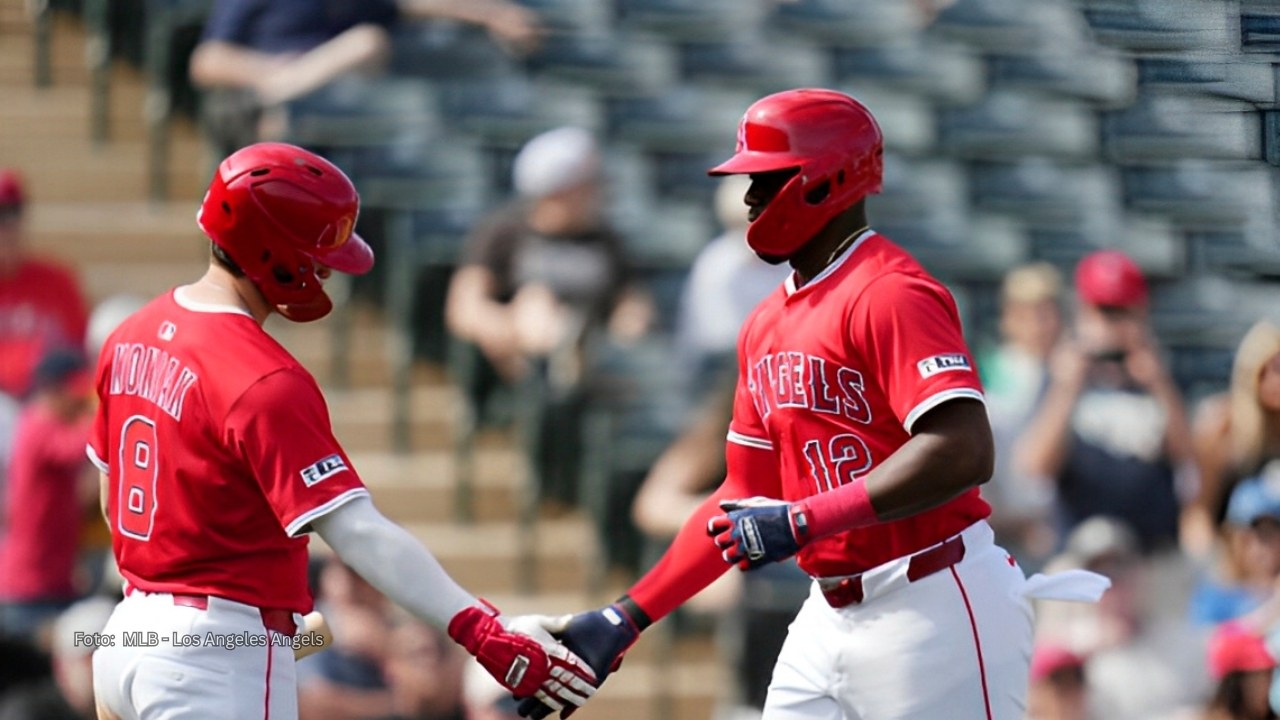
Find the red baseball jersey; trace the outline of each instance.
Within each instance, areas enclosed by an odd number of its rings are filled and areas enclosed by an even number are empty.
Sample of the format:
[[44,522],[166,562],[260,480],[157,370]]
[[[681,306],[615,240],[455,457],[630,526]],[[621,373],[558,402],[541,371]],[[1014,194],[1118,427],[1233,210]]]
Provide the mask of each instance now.
[[100,402],[89,445],[90,458],[109,476],[108,511],[115,556],[124,579],[144,591],[215,595],[256,606],[309,612],[312,602],[307,582],[307,531],[312,520],[368,492],[332,433],[327,408],[314,378],[248,315],[232,308],[194,304],[178,290],[157,298],[127,320],[108,338],[99,360],[96,385]]
[[[874,231],[866,231],[828,268],[798,289],[791,278],[760,304],[744,324],[739,341],[739,377],[728,441],[771,451],[778,464],[782,499],[794,501],[837,487],[869,473],[909,439],[913,423],[930,408],[956,398],[983,399],[980,381],[962,335],[958,312],[950,293],[906,252]],[[938,543],[991,513],[976,487],[941,506],[911,517],[848,531],[810,543],[797,555],[800,566],[812,576],[830,576],[856,573]]]
[[86,307],[75,274],[57,263],[28,257],[20,263],[13,274],[0,276],[0,391],[20,398],[28,392],[33,371],[44,353],[55,347],[83,347],[88,318]]

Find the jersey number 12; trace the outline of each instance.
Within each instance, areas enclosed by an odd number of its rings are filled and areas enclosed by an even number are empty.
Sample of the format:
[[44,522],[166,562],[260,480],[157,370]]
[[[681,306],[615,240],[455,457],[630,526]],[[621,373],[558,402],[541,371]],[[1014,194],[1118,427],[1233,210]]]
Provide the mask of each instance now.
[[151,419],[141,416],[132,416],[123,425],[120,447],[121,456],[119,465],[121,474],[116,506],[117,524],[119,531],[128,537],[145,541],[150,539],[156,507],[155,489],[158,475],[157,440],[156,425]]

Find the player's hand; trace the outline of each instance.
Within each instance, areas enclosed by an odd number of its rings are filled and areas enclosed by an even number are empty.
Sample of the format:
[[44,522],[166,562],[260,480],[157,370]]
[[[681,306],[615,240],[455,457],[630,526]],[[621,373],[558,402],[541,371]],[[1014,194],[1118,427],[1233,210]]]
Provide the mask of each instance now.
[[714,516],[708,521],[707,533],[721,550],[724,560],[744,570],[750,570],[792,557],[808,541],[808,528],[804,503],[794,503],[759,496],[751,498],[721,501],[720,507],[726,514]]
[[465,648],[505,688],[517,698],[535,701],[549,709],[570,711],[583,704],[594,694],[597,684],[596,675],[588,665],[562,645],[510,630],[500,621],[498,611],[483,600],[483,606],[468,607],[453,617],[448,626],[448,635]]
[[[639,637],[640,628],[621,605],[615,604],[601,609],[568,616],[551,617],[543,616],[526,616],[516,619],[516,627],[523,627],[525,622],[534,622],[551,634],[591,667],[599,684],[603,683],[609,674],[618,668],[625,653]],[[529,698],[518,707],[519,716],[541,720],[556,710],[537,698]],[[560,718],[568,718],[577,707],[566,707],[560,714]]]

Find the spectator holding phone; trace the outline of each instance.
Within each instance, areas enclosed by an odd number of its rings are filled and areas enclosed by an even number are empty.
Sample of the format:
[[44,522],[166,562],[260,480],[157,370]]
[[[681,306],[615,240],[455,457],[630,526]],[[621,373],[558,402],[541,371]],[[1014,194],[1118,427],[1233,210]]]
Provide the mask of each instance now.
[[1112,515],[1132,527],[1146,553],[1175,547],[1184,497],[1175,478],[1191,459],[1191,434],[1181,394],[1170,375],[1153,338],[1148,318],[1148,287],[1143,273],[1129,257],[1118,251],[1099,251],[1083,258],[1075,272],[1077,308],[1072,331],[1051,357],[1048,384],[1039,406],[1015,444],[1014,462],[1021,472],[1050,480],[1056,490],[1058,519],[1064,533],[1091,516]]

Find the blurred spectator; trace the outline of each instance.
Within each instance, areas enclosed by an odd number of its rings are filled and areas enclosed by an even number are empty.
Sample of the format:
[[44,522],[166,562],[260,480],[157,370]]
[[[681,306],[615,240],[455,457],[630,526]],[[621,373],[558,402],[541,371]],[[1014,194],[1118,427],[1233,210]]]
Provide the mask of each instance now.
[[768,264],[760,260],[746,244],[745,235],[748,220],[743,199],[750,184],[748,176],[724,176],[715,194],[715,211],[724,231],[703,248],[693,262],[680,301],[676,326],[676,350],[681,354],[680,361],[690,374],[689,388],[695,395],[714,385],[717,377],[727,371],[733,371],[738,331],[746,317],[768,293],[778,288],[790,272],[789,266]]
[[[463,668],[470,660],[438,629],[412,618],[405,613],[394,619],[385,664],[385,673],[395,711],[389,720],[473,720],[463,712]],[[471,662],[500,695],[510,697],[477,663]]]
[[1117,251],[1100,251],[1083,258],[1076,270],[1077,311],[1072,334],[1053,353],[1048,388],[1015,447],[1015,470],[1028,476],[1052,478],[1056,484],[1058,505],[1064,532],[1095,515],[1115,516],[1134,528],[1146,552],[1174,549],[1178,536],[1181,497],[1174,476],[1191,462],[1190,432],[1180,393],[1164,364],[1148,323],[1148,288],[1143,274],[1130,258]]
[[1217,684],[1204,716],[1205,720],[1274,720],[1278,717],[1268,706],[1268,695],[1272,672],[1277,665],[1266,647],[1263,637],[1245,624],[1230,622],[1218,626],[1209,642],[1208,663],[1210,675]]
[[1110,577],[1112,585],[1097,604],[1049,602],[1037,604],[1038,643],[1055,645],[1087,658],[1086,675],[1092,717],[1108,720],[1146,720],[1172,717],[1201,706],[1208,690],[1203,661],[1204,637],[1185,618],[1185,598],[1174,595],[1161,583],[1160,570],[1140,554],[1140,541],[1129,525],[1113,518],[1094,517],[1079,525],[1067,539],[1065,551],[1047,564],[1047,572],[1081,567]]
[[[1220,528],[1231,488],[1240,478],[1255,473],[1267,461],[1280,457],[1280,329],[1268,321],[1259,321],[1245,334],[1236,351],[1229,391],[1205,399],[1199,406],[1193,427],[1199,482],[1198,496],[1189,510],[1184,536],[1188,550],[1198,555],[1204,556],[1214,547],[1215,529]],[[1230,576],[1233,558],[1228,554],[1222,560]]]
[[131,294],[118,294],[106,298],[94,305],[88,319],[85,346],[91,364],[95,363],[103,345],[111,332],[124,320],[145,305],[147,299]]
[[1215,624],[1241,616],[1257,608],[1273,591],[1274,584],[1280,573],[1280,463],[1273,463],[1266,468],[1264,473],[1241,482],[1232,490],[1226,513],[1226,556],[1235,559],[1235,576],[1210,578],[1200,584],[1192,598],[1191,613],[1193,620],[1206,624]]
[[1041,644],[1034,649],[1030,667],[1027,720],[1089,720],[1088,697],[1083,658],[1068,649],[1053,644]]
[[330,556],[320,572],[316,607],[329,622],[334,638],[332,646],[299,662],[297,668],[300,717],[310,720],[350,720],[388,717],[394,713],[394,699],[383,672],[391,640],[387,602],[379,592],[335,556]]
[[212,91],[203,102],[206,129],[220,157],[257,140],[277,139],[284,127],[264,127],[279,118],[264,117],[263,110],[308,94],[347,74],[379,72],[387,63],[391,49],[389,29],[402,18],[447,18],[483,26],[503,45],[516,51],[532,47],[539,33],[535,14],[509,0],[215,0],[202,40],[191,57],[190,74],[194,85]]
[[1053,497],[1052,480],[1015,472],[1011,459],[1014,443],[1031,416],[1045,388],[1048,360],[1061,335],[1062,277],[1049,263],[1039,262],[1017,267],[1006,274],[1001,287],[999,328],[1001,340],[998,346],[980,355],[978,360],[996,447],[996,466],[992,481],[983,487],[983,494],[993,506],[992,523],[1005,546],[1030,572],[1041,565],[1054,550],[1056,541],[1049,520]]
[[35,370],[34,393],[20,416],[7,489],[5,534],[0,545],[0,632],[23,637],[33,637],[41,624],[57,615],[84,592],[75,579],[82,517],[88,508],[97,508],[98,482],[85,453],[88,431],[92,379],[82,352],[59,350],[48,353]]
[[26,200],[21,180],[15,171],[0,168],[0,394],[21,399],[29,390],[32,372],[42,356],[52,348],[82,347],[87,321],[86,306],[76,277],[69,269],[55,262],[30,255],[24,247],[23,222]]
[[78,602],[59,615],[54,623],[52,641],[52,678],[45,681],[26,684],[21,689],[6,696],[0,704],[0,720],[90,720],[97,717],[94,699],[92,677],[92,652],[95,646],[84,641],[81,634],[101,633],[116,604],[106,597],[91,597]]
[[585,349],[600,331],[623,343],[641,337],[651,323],[652,307],[647,295],[633,286],[621,239],[605,222],[602,213],[600,154],[595,138],[583,128],[563,127],[534,137],[519,152],[513,164],[514,186],[520,197],[482,223],[466,241],[463,259],[450,284],[445,311],[448,328],[461,339],[475,344],[505,381],[526,383],[531,426],[541,429],[530,439],[533,464],[548,497],[571,502],[576,493],[580,427],[584,403],[583,382],[589,370]]

